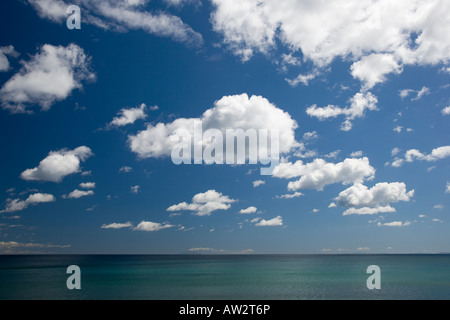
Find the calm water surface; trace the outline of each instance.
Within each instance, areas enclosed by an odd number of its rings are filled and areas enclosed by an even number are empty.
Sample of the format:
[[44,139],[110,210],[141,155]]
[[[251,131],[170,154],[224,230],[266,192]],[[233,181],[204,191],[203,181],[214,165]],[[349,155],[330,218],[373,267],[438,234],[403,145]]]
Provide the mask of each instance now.
[[[450,255],[23,255],[0,255],[0,299],[170,299],[200,299],[204,300],[217,299],[290,299],[450,299]],[[68,276],[65,271],[69,265],[78,265],[81,269],[81,290],[67,290],[66,283]],[[366,286],[367,277],[366,270],[369,265],[378,265],[381,269],[381,290],[368,290]]]

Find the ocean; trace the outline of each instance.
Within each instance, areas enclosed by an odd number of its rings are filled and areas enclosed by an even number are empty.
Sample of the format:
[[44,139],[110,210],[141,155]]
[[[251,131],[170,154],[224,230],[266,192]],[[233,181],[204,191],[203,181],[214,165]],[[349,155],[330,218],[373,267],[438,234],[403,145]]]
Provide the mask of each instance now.
[[[370,255],[365,255],[0,255],[0,300],[44,299],[57,300],[62,299],[175,300],[295,300],[328,299],[364,300],[373,299],[405,299],[410,300],[439,299],[450,299],[450,255]],[[68,290],[66,283],[69,276],[66,272],[69,265],[78,265],[81,271],[80,281],[81,289]],[[365,282],[371,274],[365,273],[370,265],[379,265],[381,288],[369,290]]]

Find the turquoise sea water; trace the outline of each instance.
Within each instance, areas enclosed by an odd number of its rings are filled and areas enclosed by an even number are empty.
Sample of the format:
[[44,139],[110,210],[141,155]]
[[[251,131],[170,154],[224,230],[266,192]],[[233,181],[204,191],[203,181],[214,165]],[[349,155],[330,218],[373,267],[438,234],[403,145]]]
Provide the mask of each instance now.
[[[281,299],[285,300],[298,299],[450,299],[450,255],[25,255],[2,255],[0,259],[0,299],[135,299],[166,300],[193,299],[210,300],[221,299],[264,300]],[[70,275],[65,273],[68,265],[78,265],[81,270],[81,290],[69,290],[66,286],[66,280]],[[378,265],[381,270],[381,290],[367,290],[366,281],[370,275],[365,273],[368,265]]]

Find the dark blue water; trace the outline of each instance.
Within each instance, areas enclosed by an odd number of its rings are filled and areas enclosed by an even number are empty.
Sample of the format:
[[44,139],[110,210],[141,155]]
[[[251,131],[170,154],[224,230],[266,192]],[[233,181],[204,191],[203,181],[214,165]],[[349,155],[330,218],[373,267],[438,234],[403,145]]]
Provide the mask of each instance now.
[[[450,255],[41,255],[9,256],[0,256],[0,299],[169,299],[241,299],[245,300],[258,299],[450,299]],[[366,285],[367,277],[366,270],[369,265],[378,265],[381,270],[381,290],[369,290]],[[65,273],[68,265],[78,265],[81,270],[81,290],[67,290],[66,281],[70,275]]]

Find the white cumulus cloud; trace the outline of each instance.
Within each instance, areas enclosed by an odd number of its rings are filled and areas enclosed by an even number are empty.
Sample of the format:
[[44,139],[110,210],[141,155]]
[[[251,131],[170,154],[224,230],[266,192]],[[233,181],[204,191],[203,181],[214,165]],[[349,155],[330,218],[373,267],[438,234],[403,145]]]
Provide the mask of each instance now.
[[375,207],[371,208],[371,207],[351,208],[347,209],[343,214],[344,216],[347,215],[352,215],[356,214],[357,215],[372,215],[380,213],[389,213],[396,212],[396,209],[388,205],[387,206],[383,206]]
[[[279,130],[279,145],[280,153],[285,153],[290,151],[299,145],[296,141],[294,131],[298,126],[288,113],[278,108],[266,99],[260,96],[251,96],[250,99],[246,93],[240,95],[226,96],[215,102],[213,108],[206,110],[200,118],[180,118],[170,123],[149,124],[145,130],[139,132],[135,135],[129,135],[129,145],[131,150],[137,154],[140,158],[159,157],[167,157],[171,155],[172,150],[179,142],[170,138],[177,133],[185,131],[190,133],[192,138],[194,135],[194,126],[202,126],[202,131],[204,132],[209,129],[218,129],[226,138],[226,129],[241,129],[244,131],[251,129],[257,130],[261,129],[272,130]],[[257,148],[258,155],[267,154],[267,149]]]
[[80,183],[80,185],[79,186],[84,189],[95,189],[96,185],[96,183],[94,182],[86,182],[84,183]]
[[343,215],[360,214],[371,214],[391,212],[395,212],[395,208],[390,207],[390,203],[396,203],[400,201],[409,201],[414,195],[414,190],[407,191],[405,183],[401,182],[394,182],[390,183],[382,182],[383,183],[378,183],[370,189],[367,186],[357,183],[343,191],[339,195],[335,200],[339,206],[350,208],[343,213]]
[[310,81],[315,79],[315,78],[319,76],[319,72],[317,71],[313,71],[313,72],[305,74],[299,74],[296,78],[292,79],[286,79],[286,80],[292,87],[296,87],[299,83],[301,83],[306,86],[308,86]]
[[319,136],[317,132],[318,131],[313,131],[309,132],[305,132],[303,135],[303,140],[305,141],[309,141],[317,139]]
[[148,221],[143,221],[139,223],[133,230],[142,231],[152,232],[157,231],[164,229],[175,227],[175,226],[170,224],[164,223],[159,223]]
[[394,167],[400,167],[406,162],[412,163],[417,160],[422,161],[430,162],[434,162],[450,157],[450,146],[444,146],[433,149],[430,154],[425,154],[417,149],[410,149],[406,151],[403,158],[398,157],[390,164]]
[[378,222],[378,226],[398,227],[405,227],[411,225],[411,222],[407,221],[403,222],[401,221],[394,221],[392,222],[388,222],[384,223]]
[[127,222],[123,223],[118,223],[104,224],[100,227],[103,229],[116,229],[127,228],[131,228],[132,226],[131,222]]
[[408,89],[402,89],[404,90],[400,90],[399,94],[402,99],[403,99],[409,96],[410,94],[411,93],[415,91],[416,90]]
[[253,206],[251,206],[245,209],[242,209],[238,212],[241,214],[251,214],[257,212],[257,208]]
[[8,199],[7,202],[6,207],[5,209],[0,211],[0,213],[5,212],[14,212],[23,210],[27,208],[31,205],[35,205],[39,203],[42,203],[53,202],[57,199],[51,194],[37,193],[35,193],[30,195],[25,200],[15,199]]
[[129,124],[133,124],[136,120],[142,119],[146,119],[147,115],[145,111],[146,111],[146,106],[143,102],[139,107],[126,109],[124,108],[120,110],[117,116],[113,118],[113,119],[108,125],[108,127],[119,127],[124,126]]
[[23,171],[20,176],[23,179],[29,181],[40,181],[61,182],[64,177],[71,174],[80,172],[80,164],[93,155],[92,150],[84,145],[73,150],[62,149],[62,150],[50,152],[48,156],[40,162],[37,167]]
[[415,93],[415,97],[414,95],[411,99],[411,101],[416,101],[420,99],[424,96],[429,94],[430,93],[430,89],[427,87],[425,86],[421,88],[423,89],[418,90],[410,89],[406,89],[400,90],[400,92],[399,94],[402,99],[404,99],[411,95],[411,94]]
[[273,172],[274,177],[289,179],[300,177],[300,180],[288,182],[288,190],[309,189],[323,190],[326,185],[337,183],[341,183],[345,185],[353,183],[361,183],[365,180],[369,180],[373,178],[376,170],[371,166],[367,157],[363,158],[348,158],[338,164],[329,163],[322,159],[315,159],[313,162],[305,164],[300,160],[294,163],[289,162],[278,165]]
[[131,193],[137,194],[139,192],[140,186],[138,185],[134,185],[136,186],[131,186],[130,189]]
[[72,199],[77,199],[83,197],[94,195],[94,191],[90,190],[81,190],[75,189],[67,195],[62,197]]
[[268,220],[262,219],[255,223],[255,226],[283,226],[283,220],[281,216],[278,216],[274,218]]
[[417,92],[417,96],[416,97],[411,100],[414,101],[421,99],[424,95],[428,95],[430,93],[430,89],[424,86],[422,89]]
[[441,110],[441,113],[444,115],[450,115],[450,106],[448,106]]
[[394,131],[398,133],[402,133],[401,132],[403,128],[402,126],[397,126],[395,127],[394,127],[393,131]]
[[41,47],[40,52],[30,58],[31,60],[23,62],[21,70],[8,80],[0,90],[0,99],[2,107],[13,113],[22,113],[31,112],[30,108],[35,105],[39,105],[42,110],[49,110],[53,104],[67,98],[73,90],[82,88],[82,82],[87,80],[91,81],[95,79],[95,75],[90,69],[90,59],[78,45],[74,44],[70,44],[66,47],[62,46],[55,46],[46,44]]
[[171,38],[175,41],[187,44],[187,45],[197,47],[203,45],[203,37],[178,17],[160,10],[154,13],[145,10],[145,5],[149,0],[129,0],[125,1],[107,0],[96,1],[84,0],[72,0],[67,2],[60,0],[27,0],[35,9],[40,17],[56,22],[63,23],[68,17],[66,10],[69,5],[78,5],[82,13],[82,23],[91,24],[106,30],[111,30],[121,32],[125,32],[131,30],[142,30],[150,34],[158,36]]
[[385,75],[391,72],[399,73],[403,65],[422,65],[443,63],[447,65],[450,59],[450,40],[447,36],[450,25],[448,17],[450,6],[449,1],[433,0],[424,1],[418,0],[399,0],[395,1],[385,0],[374,1],[370,0],[340,0],[318,1],[301,0],[295,1],[261,0],[212,0],[216,10],[210,15],[214,30],[223,36],[223,43],[236,55],[244,61],[248,60],[257,52],[270,56],[280,45],[289,50],[289,54],[302,55],[305,62],[310,61],[316,67],[323,68],[331,64],[336,58],[355,61],[352,67],[352,74],[368,87],[384,81]]
[[412,162],[415,160],[420,160],[425,161],[432,162],[446,158],[450,156],[450,146],[441,146],[443,147],[434,148],[430,154],[424,154],[419,151],[420,150],[415,149],[411,149],[405,152],[405,160],[408,162]]
[[356,152],[352,152],[350,155],[351,158],[358,158],[363,156],[363,151],[354,151]]
[[0,72],[4,72],[9,70],[10,69],[10,65],[9,61],[7,57],[9,56],[15,58],[19,57],[19,53],[15,51],[13,45],[8,45],[10,46],[6,46],[0,47]]
[[197,194],[192,198],[192,203],[188,203],[184,202],[171,206],[166,210],[170,212],[179,211],[193,211],[193,215],[204,216],[209,216],[213,212],[219,210],[227,210],[231,207],[231,203],[234,203],[236,200],[230,198],[214,190],[209,190],[205,192]]
[[387,81],[386,80],[385,74],[396,73],[401,73],[402,69],[401,67],[395,59],[393,55],[389,54],[374,54],[376,53],[365,56],[351,66],[351,73],[353,77],[358,79],[365,84],[363,87],[366,90],[373,88],[377,83],[383,82]]
[[255,180],[257,181],[253,181],[253,187],[255,187],[255,188],[265,184],[265,181],[261,180]]
[[280,195],[281,196],[276,196],[276,198],[283,199],[291,199],[299,197],[304,195],[303,193],[299,192],[293,192],[295,193]]
[[396,147],[392,149],[391,154],[392,156],[396,156],[400,151],[400,149]]
[[309,116],[317,118],[321,121],[331,118],[335,118],[341,115],[345,117],[345,121],[341,124],[341,130],[348,131],[352,129],[352,122],[354,119],[364,117],[366,110],[372,111],[377,110],[377,106],[378,101],[375,95],[369,92],[358,92],[350,99],[348,107],[342,108],[338,106],[333,105],[329,105],[325,107],[317,107],[317,105],[313,105],[307,108],[306,112]]
[[133,169],[132,167],[128,166],[123,166],[119,169],[119,173],[128,173],[132,171]]

